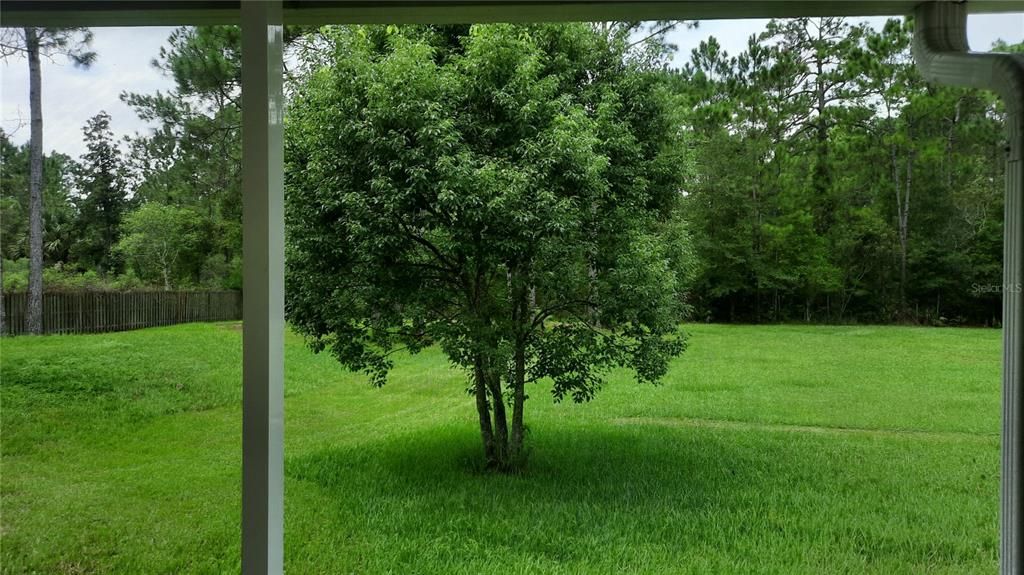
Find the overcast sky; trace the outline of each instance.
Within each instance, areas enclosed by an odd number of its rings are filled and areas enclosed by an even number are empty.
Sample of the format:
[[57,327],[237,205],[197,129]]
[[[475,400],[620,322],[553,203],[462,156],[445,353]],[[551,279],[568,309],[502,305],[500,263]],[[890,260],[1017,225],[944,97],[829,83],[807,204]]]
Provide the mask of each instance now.
[[[96,62],[89,70],[80,70],[63,61],[42,61],[44,136],[44,149],[48,152],[55,150],[77,158],[84,150],[81,128],[88,118],[105,109],[112,117],[112,129],[118,138],[147,128],[118,97],[124,91],[146,93],[170,89],[173,84],[150,65],[172,28],[96,28],[93,49],[99,54]],[[0,65],[2,77],[0,100],[0,118],[3,128],[17,144],[28,140],[29,127],[27,62],[17,59]],[[767,20],[702,21],[697,30],[685,30],[671,33],[671,41],[680,47],[675,62],[680,64],[688,60],[690,51],[709,36],[715,36],[728,53],[734,55],[742,51],[749,36],[763,30]],[[968,35],[972,50],[987,51],[997,38],[1013,43],[1024,41],[1024,13],[969,16]],[[884,18],[868,19],[876,27],[885,22]]]

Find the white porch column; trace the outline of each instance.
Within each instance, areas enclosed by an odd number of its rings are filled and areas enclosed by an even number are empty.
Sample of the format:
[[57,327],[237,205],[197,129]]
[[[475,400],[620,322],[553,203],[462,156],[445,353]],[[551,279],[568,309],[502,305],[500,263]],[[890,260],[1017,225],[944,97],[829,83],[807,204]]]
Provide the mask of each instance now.
[[243,385],[242,572],[247,575],[281,574],[283,569],[283,416],[284,246],[283,170],[282,9],[280,0],[242,1],[242,142],[243,240]]
[[1007,105],[1007,129],[1008,135],[1004,227],[1004,294],[1003,327],[1004,331],[1002,460],[1001,493],[1001,574],[1024,574],[1024,486],[1024,423],[1022,419],[1022,398],[1024,394],[1024,295],[1024,179],[1022,156],[1024,149],[1024,112],[1019,104],[1024,95],[1022,91],[1015,106]]
[[966,37],[966,4],[950,2],[929,2],[918,7],[915,16],[914,56],[925,78],[936,82],[994,90],[1003,98],[1007,113],[1007,155],[1004,212],[1003,366],[1002,383],[1003,388],[1000,529],[1000,572],[1004,575],[1024,575],[1024,467],[1024,422],[1022,416],[1024,361],[1024,175],[1021,170],[1024,151],[1024,55],[970,53]]

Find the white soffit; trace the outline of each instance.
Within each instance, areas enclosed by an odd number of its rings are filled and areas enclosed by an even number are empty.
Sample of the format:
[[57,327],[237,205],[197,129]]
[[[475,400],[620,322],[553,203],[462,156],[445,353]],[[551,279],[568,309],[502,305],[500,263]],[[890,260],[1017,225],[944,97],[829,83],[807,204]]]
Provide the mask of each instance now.
[[[694,20],[821,16],[897,16],[911,13],[921,1],[915,0],[519,0],[283,0],[285,23],[311,25],[365,23],[436,23],[627,20],[631,21],[683,19]],[[239,0],[175,0],[167,1],[121,0],[88,1],[80,0],[4,0],[0,5],[0,26],[146,26],[238,24],[240,4]],[[1024,0],[970,0],[967,5],[971,13],[1011,12],[1024,11]]]

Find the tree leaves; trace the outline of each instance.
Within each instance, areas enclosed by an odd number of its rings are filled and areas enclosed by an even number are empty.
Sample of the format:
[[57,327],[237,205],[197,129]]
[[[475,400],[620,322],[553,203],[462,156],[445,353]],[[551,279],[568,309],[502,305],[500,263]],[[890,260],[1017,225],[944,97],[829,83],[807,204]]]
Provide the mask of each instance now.
[[655,381],[683,347],[677,331],[685,288],[668,262],[689,257],[684,249],[669,255],[657,238],[673,215],[682,176],[671,99],[651,70],[626,58],[627,45],[610,41],[589,25],[476,25],[469,28],[417,27],[336,29],[329,32],[335,56],[298,83],[287,121],[288,318],[319,349],[330,349],[343,365],[367,372],[375,384],[382,383],[393,351],[438,342],[453,362],[470,372],[479,365],[510,366],[501,379],[511,390],[517,386],[513,357],[523,349],[530,380],[551,380],[554,398],[591,399],[610,366],[636,367],[640,381]]

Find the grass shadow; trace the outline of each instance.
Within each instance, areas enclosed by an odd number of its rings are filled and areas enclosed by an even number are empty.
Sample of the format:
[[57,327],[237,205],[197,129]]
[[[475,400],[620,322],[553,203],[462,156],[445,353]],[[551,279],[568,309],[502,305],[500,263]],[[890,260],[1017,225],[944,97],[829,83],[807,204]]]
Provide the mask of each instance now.
[[[910,440],[877,441],[824,436],[634,425],[552,424],[536,431],[528,470],[518,476],[481,472],[479,440],[471,427],[443,427],[322,450],[288,458],[285,471],[289,479],[316,487],[318,505],[327,506],[312,521],[351,525],[352,531],[376,534],[364,545],[392,547],[407,539],[441,542],[430,550],[441,564],[472,564],[479,545],[542,566],[589,565],[598,556],[607,557],[610,544],[629,565],[673,558],[707,570],[742,569],[735,561],[758,555],[807,573],[833,564],[866,571],[886,565],[964,565],[993,561],[996,545],[994,523],[989,526],[989,494],[980,493],[954,512],[929,506],[928,501],[947,489],[963,489],[964,477],[946,477],[920,465],[937,454]],[[398,553],[379,569],[408,569]],[[977,541],[979,521],[992,534]],[[947,457],[969,456],[970,445],[963,454],[946,451]]]
[[676,497],[681,494],[675,489],[683,485],[696,502],[709,487],[721,488],[744,482],[743,472],[755,466],[748,455],[725,442],[705,443],[682,434],[657,433],[655,438],[640,429],[609,426],[601,428],[574,427],[550,428],[532,438],[530,460],[520,474],[502,474],[484,471],[480,441],[473,429],[450,426],[392,436],[380,441],[334,447],[290,458],[287,462],[287,476],[309,482],[328,490],[349,488],[362,477],[372,476],[376,484],[388,487],[391,496],[404,494],[440,497],[457,493],[471,496],[478,491],[499,490],[506,494],[520,492],[557,501],[609,505],[632,505],[665,499],[664,486],[672,486]]

